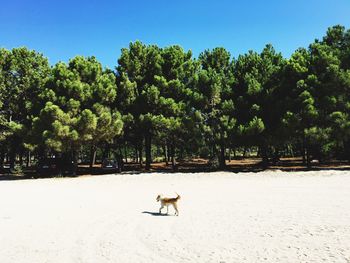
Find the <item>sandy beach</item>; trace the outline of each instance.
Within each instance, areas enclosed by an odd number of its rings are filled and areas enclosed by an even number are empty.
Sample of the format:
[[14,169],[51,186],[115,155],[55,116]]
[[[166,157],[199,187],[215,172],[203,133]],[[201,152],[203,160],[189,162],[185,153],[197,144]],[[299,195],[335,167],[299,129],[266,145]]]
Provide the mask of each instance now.
[[[56,262],[60,263],[79,262],[83,263],[124,262],[334,262],[350,263],[350,172],[340,171],[298,172],[278,172],[242,173],[227,173],[223,172],[187,174],[175,173],[124,174],[69,178],[60,178],[13,181],[0,181],[0,263]],[[170,216],[158,215],[159,204],[155,200],[158,193],[174,196],[176,191],[182,197],[179,203],[179,216],[173,216],[173,210],[169,208]]]

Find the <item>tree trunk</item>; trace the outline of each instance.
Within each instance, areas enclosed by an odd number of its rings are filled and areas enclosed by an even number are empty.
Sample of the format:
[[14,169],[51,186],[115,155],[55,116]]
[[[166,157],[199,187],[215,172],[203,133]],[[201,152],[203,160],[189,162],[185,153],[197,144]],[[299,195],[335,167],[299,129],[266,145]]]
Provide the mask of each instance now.
[[10,152],[9,159],[10,165],[10,169],[14,169],[15,168],[15,164],[16,154],[14,150],[12,149]]
[[291,144],[288,144],[287,148],[289,156],[294,158],[295,157],[294,154],[293,148]]
[[311,168],[311,164],[310,153],[309,148],[306,144],[306,162],[307,168]]
[[213,160],[213,159],[217,157],[215,157],[216,155],[216,146],[213,142],[210,148],[211,148],[210,157],[210,159]]
[[5,154],[3,149],[1,149],[0,152],[0,168],[4,167],[3,166]]
[[110,157],[109,156],[110,149],[110,145],[108,144],[106,144],[103,151],[102,158],[103,159]]
[[280,158],[280,152],[278,148],[276,147],[274,147],[273,150],[273,155],[272,160],[273,164],[277,164],[279,162]]
[[77,156],[78,158],[77,152],[74,148],[72,151],[72,158],[74,162],[75,166],[74,168],[73,175],[76,175],[77,165]]
[[269,162],[267,151],[267,148],[265,144],[263,144],[260,146],[260,150],[262,161],[263,166],[266,167],[268,166]]
[[345,158],[349,163],[350,161],[350,140],[348,140],[345,144]]
[[182,148],[181,146],[179,154],[181,158],[181,160],[183,160],[184,161],[186,157],[185,151],[183,146]]
[[138,163],[138,150],[136,145],[135,144],[134,155],[135,156],[134,161],[136,163]]
[[31,152],[29,151],[28,150],[27,155],[26,166],[27,168],[31,166]]
[[168,152],[167,161],[168,163],[171,162],[171,148],[168,143],[167,143],[166,147]]
[[96,151],[97,153],[96,148],[97,147],[91,146],[90,153],[90,169],[93,169],[93,167],[96,161]]
[[150,170],[151,168],[152,157],[151,156],[151,133],[150,135],[149,133],[145,135],[145,144],[146,160],[146,164],[145,168],[146,170]]
[[247,157],[246,156],[247,147],[245,145],[244,147],[243,154],[243,158]]
[[128,163],[127,152],[127,148],[125,144],[124,149],[125,164],[126,163]]
[[175,156],[175,147],[176,146],[172,145],[171,150],[171,157],[172,169],[175,170],[177,169],[176,161]]
[[19,161],[21,168],[23,164],[23,153],[21,150],[21,153],[19,155]]
[[225,156],[225,148],[224,143],[221,143],[220,146],[219,162],[219,166],[222,170],[223,169],[226,167]]
[[123,157],[121,152],[120,147],[118,147],[118,151],[116,151],[117,153],[118,170],[119,174],[120,173],[124,170],[124,166]]
[[158,144],[157,146],[156,144],[156,152],[155,157],[157,160],[159,156],[160,158],[161,154],[161,149]]
[[163,148],[164,158],[166,165],[168,165],[168,155],[167,148],[166,144],[162,146],[164,147]]
[[142,140],[141,143],[139,145],[139,163],[141,169],[143,166],[143,147],[142,142],[143,144]]
[[307,165],[306,158],[306,140],[305,135],[303,132],[302,138],[301,153],[302,155],[303,165]]

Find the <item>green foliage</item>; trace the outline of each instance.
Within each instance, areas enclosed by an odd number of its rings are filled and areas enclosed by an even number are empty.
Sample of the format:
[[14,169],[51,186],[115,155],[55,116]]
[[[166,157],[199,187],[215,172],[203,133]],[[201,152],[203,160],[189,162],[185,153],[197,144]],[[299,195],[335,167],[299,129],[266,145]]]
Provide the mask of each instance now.
[[38,154],[49,153],[66,153],[99,149],[100,153],[110,150],[121,152],[121,146],[134,147],[142,159],[142,151],[146,152],[146,164],[148,169],[152,158],[152,149],[160,149],[174,160],[176,156],[182,158],[187,155],[210,157],[213,166],[225,166],[225,149],[239,147],[256,147],[262,158],[268,160],[272,152],[277,155],[280,149],[292,147],[299,155],[323,159],[336,157],[350,159],[350,51],[350,31],[339,25],[329,28],[322,40],[316,40],[307,48],[299,48],[286,60],[268,43],[261,52],[250,51],[234,59],[225,48],[219,47],[202,52],[197,59],[192,57],[192,53],[177,45],[162,48],[137,41],[122,49],[115,72],[102,67],[95,57],[76,56],[67,63],[60,62],[50,68],[46,58],[41,54],[24,48],[0,49],[0,144],[3,153],[10,155],[14,162],[16,153],[22,154],[27,151],[33,151]]
[[60,152],[76,151],[80,149],[82,145],[88,143],[92,145],[105,142],[111,142],[114,138],[122,133],[123,122],[119,113],[111,108],[116,101],[117,93],[116,80],[115,75],[107,70],[103,71],[100,63],[93,57],[86,58],[78,56],[69,61],[68,65],[61,62],[55,65],[52,70],[52,74],[46,84],[46,88],[40,97],[44,103],[48,98],[52,98],[52,102],[47,102],[45,106],[34,120],[34,131],[37,143],[42,143],[44,147],[51,151]]

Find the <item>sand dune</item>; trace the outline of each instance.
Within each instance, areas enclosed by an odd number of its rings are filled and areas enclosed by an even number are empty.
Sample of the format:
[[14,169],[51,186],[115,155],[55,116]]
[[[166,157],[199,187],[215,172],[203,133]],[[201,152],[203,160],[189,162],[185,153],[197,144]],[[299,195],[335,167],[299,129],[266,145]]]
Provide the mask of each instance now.
[[[118,262],[303,262],[350,262],[350,173],[343,171],[323,171],[321,172],[301,172],[297,173],[265,172],[253,174],[215,173],[179,174],[144,174],[132,175],[128,174],[75,178],[26,180],[22,181],[0,181],[0,263],[55,262],[59,263],[80,262],[89,263]],[[161,193],[175,196],[176,191],[183,197],[179,204],[180,216],[162,216],[158,214],[159,205],[155,200],[156,194]]]

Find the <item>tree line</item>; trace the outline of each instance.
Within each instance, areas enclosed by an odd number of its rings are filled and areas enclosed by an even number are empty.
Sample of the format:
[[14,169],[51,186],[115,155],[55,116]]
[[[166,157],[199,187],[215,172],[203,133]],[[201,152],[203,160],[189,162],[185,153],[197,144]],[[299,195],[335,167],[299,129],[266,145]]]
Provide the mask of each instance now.
[[328,29],[324,37],[311,43],[308,48],[299,48],[287,60],[270,45],[266,45],[260,53],[252,51],[234,58],[222,47],[206,50],[195,59],[192,53],[177,45],[161,48],[156,45],[147,45],[137,41],[122,49],[115,70],[104,68],[95,57],[76,56],[67,63],[59,62],[51,67],[47,58],[42,54],[26,48],[0,49],[0,167],[7,160],[13,168],[16,163],[30,165],[31,160],[46,156],[68,155],[74,158],[87,160],[92,167],[96,159],[96,152],[102,157],[115,155],[132,158],[149,170],[153,157],[162,158],[176,169],[176,161],[188,157],[199,157],[208,158],[211,166],[224,168],[226,160],[237,151],[256,150],[265,165],[277,160],[282,156],[302,156],[305,165],[309,165],[311,159],[315,158],[321,161],[334,158],[350,161],[350,30],[338,25]]

